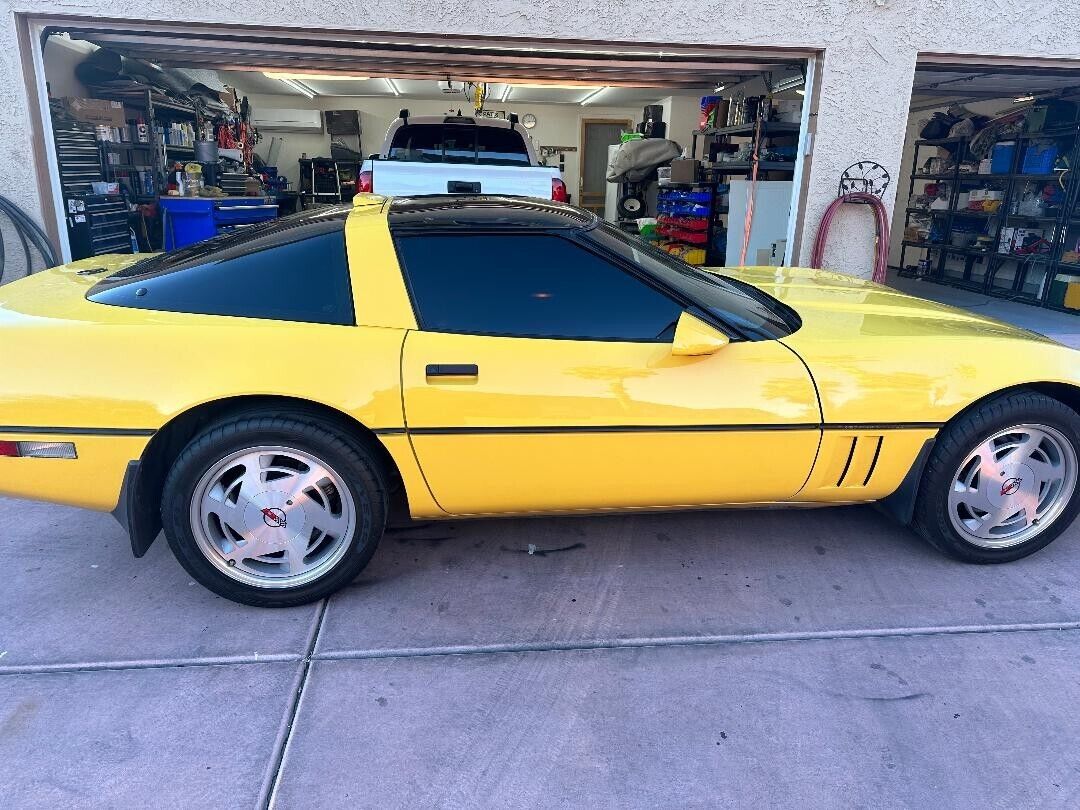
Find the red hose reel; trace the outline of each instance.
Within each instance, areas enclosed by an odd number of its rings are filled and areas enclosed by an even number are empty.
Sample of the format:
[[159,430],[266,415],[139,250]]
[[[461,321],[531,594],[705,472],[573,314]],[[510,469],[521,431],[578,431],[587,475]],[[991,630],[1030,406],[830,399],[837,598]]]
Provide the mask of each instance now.
[[822,268],[825,248],[832,221],[836,213],[842,205],[854,203],[869,205],[874,214],[876,230],[875,249],[875,259],[873,267],[872,280],[877,283],[884,284],[886,280],[889,249],[889,225],[887,211],[881,199],[874,194],[860,191],[843,194],[830,203],[823,216],[811,253],[810,266],[817,269]]

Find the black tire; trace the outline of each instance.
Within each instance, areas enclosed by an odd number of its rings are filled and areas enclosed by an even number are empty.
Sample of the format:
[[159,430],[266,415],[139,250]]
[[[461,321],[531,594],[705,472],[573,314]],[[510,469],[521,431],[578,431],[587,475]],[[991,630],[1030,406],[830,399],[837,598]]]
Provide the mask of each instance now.
[[617,202],[617,211],[619,216],[624,219],[636,219],[644,216],[646,207],[644,198],[642,194],[636,192],[632,192],[622,196]]
[[1069,527],[1080,511],[1080,482],[1075,486],[1069,501],[1061,513],[1039,533],[1016,545],[1002,548],[984,548],[967,539],[953,527],[949,514],[949,493],[958,470],[968,454],[996,433],[1019,424],[1045,425],[1055,429],[1070,443],[1076,456],[1080,459],[1080,415],[1062,402],[1031,390],[1019,390],[985,402],[947,425],[937,439],[923,475],[915,505],[913,528],[930,544],[945,554],[962,561],[980,564],[1003,563],[1023,558],[1045,547]]
[[[315,417],[298,412],[275,416],[238,416],[211,426],[191,440],[173,464],[165,482],[161,511],[165,533],[175,557],[195,580],[218,595],[239,603],[263,607],[289,607],[309,603],[328,596],[351,582],[369,562],[385,529],[388,506],[385,472],[368,447]],[[206,557],[196,541],[190,518],[191,503],[200,478],[215,465],[232,452],[264,445],[279,445],[307,452],[324,461],[338,474],[350,491],[355,506],[356,518],[353,535],[343,556],[328,570],[313,581],[296,587],[266,588],[237,581],[218,570]]]

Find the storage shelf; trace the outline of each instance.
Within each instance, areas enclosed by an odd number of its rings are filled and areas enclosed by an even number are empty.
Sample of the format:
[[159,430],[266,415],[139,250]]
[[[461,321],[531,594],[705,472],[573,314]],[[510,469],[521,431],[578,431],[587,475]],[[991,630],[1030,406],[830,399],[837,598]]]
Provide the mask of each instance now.
[[960,143],[970,139],[966,136],[958,136],[939,139],[920,139],[915,142],[915,146],[939,146]]
[[[722,163],[711,166],[707,171],[719,174],[728,174],[747,173],[751,172],[753,168],[752,164],[746,163]],[[760,161],[758,165],[759,171],[783,171],[794,172],[794,162],[766,161]]]
[[1009,214],[1006,219],[1013,220],[1046,222],[1055,222],[1060,218],[1057,216],[1031,216],[1020,214]]
[[123,151],[128,151],[137,149],[151,151],[155,148],[152,144],[146,143],[118,142],[106,141],[101,144],[107,149]]
[[962,255],[981,256],[991,256],[1000,255],[990,250],[980,250],[976,248],[967,247],[943,246],[942,249],[946,252]]
[[[712,129],[698,130],[697,135],[714,136],[722,135],[751,137],[755,134],[757,123],[749,123]],[[762,122],[762,136],[799,134],[802,124],[792,122]]]

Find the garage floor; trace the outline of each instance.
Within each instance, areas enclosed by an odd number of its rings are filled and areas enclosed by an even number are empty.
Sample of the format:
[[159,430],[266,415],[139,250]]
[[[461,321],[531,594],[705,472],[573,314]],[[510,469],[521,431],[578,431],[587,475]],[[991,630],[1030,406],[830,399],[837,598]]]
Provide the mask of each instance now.
[[[0,595],[0,789],[5,807],[600,807],[1075,807],[1080,801],[1080,759],[1073,744],[1080,732],[1080,523],[1035,557],[998,568],[950,562],[869,508],[434,523],[390,533],[366,573],[329,603],[284,612],[244,608],[214,597],[188,579],[160,539],[144,559],[135,561],[111,516],[0,498],[0,555],[6,573]],[[907,281],[932,298],[958,294],[949,288]],[[1038,309],[992,302],[997,317]],[[1076,342],[1078,330],[1066,323],[1060,335]]]
[[888,285],[907,293],[965,309],[1014,324],[1046,335],[1066,345],[1080,349],[1080,313],[1072,314],[1011,301],[932,282],[900,277],[890,270]]

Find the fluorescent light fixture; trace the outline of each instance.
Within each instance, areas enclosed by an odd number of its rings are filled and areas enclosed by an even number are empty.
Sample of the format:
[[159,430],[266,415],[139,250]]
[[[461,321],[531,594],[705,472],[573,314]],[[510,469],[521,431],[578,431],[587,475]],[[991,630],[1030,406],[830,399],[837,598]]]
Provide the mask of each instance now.
[[611,88],[607,86],[598,88],[590,93],[584,98],[580,100],[579,104],[583,106],[591,102],[603,93]]
[[724,91],[727,87],[726,83],[718,83],[714,88],[714,93],[720,93]]
[[515,87],[519,88],[538,89],[557,89],[580,90],[590,90],[603,89],[602,87],[594,85],[582,84],[572,84],[553,82],[521,82],[505,79],[488,79],[484,81],[491,83],[501,83],[510,84]]
[[268,72],[264,71],[263,74],[268,77],[277,79],[302,80],[335,81],[367,81],[372,77],[334,73],[300,73]]
[[288,78],[277,77],[277,80],[292,89],[310,99],[315,97],[315,93],[314,92],[301,83]]
[[797,75],[786,77],[777,82],[772,86],[771,91],[775,93],[780,93],[789,91],[803,86],[805,82],[805,78],[801,73]]
[[1024,103],[1031,102],[1036,100],[1034,95],[1023,95],[1014,99],[1014,103]]
[[400,90],[392,78],[383,78],[388,87],[395,96],[400,96],[401,94]]
[[801,88],[800,88],[793,91],[797,94],[801,96],[805,96],[805,89]]
[[505,87],[499,100],[500,103],[505,103],[508,99],[514,86],[508,83],[503,86]]

